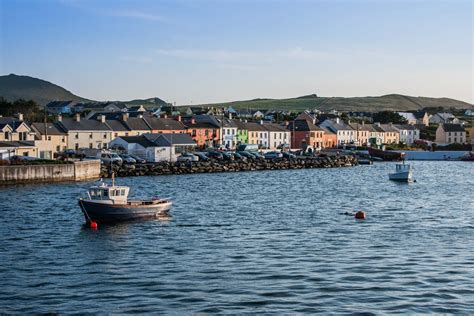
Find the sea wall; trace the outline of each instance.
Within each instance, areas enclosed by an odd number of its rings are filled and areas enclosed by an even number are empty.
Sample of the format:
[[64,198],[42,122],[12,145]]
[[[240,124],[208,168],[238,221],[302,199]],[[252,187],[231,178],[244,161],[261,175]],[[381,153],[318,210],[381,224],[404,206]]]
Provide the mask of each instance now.
[[111,177],[111,170],[115,171],[115,175],[120,177],[133,176],[164,175],[201,173],[230,172],[268,170],[300,169],[307,168],[327,168],[352,166],[358,164],[357,159],[352,156],[328,156],[326,157],[308,158],[286,159],[264,160],[264,159],[246,162],[242,161],[219,161],[197,162],[176,162],[172,163],[166,162],[162,162],[150,164],[141,164],[117,166],[102,166],[101,173],[102,177]]
[[10,184],[33,183],[42,183],[72,181],[78,181],[98,179],[100,174],[100,160],[90,160],[88,161],[76,161],[70,164],[52,164],[30,165],[20,165],[0,166],[0,185]]

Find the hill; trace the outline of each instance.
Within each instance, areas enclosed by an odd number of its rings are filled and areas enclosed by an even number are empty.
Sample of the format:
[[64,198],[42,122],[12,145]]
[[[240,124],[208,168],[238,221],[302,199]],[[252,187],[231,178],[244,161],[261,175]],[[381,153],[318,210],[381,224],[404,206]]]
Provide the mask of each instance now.
[[18,99],[33,100],[39,104],[44,106],[49,102],[55,100],[67,101],[71,100],[76,101],[91,101],[75,95],[69,91],[61,87],[47,81],[27,76],[11,74],[4,76],[0,76],[0,96],[9,101],[14,101]]
[[202,104],[205,106],[231,106],[236,109],[276,109],[300,111],[307,109],[318,109],[322,111],[338,110],[339,111],[365,111],[374,112],[386,110],[399,111],[409,111],[418,110],[427,107],[438,107],[464,109],[470,108],[472,106],[465,102],[448,98],[415,97],[393,94],[375,97],[319,97],[314,94],[295,98],[283,99],[259,99],[212,104]]
[[142,105],[147,108],[154,108],[158,107],[162,105],[166,105],[169,103],[159,98],[155,97],[153,98],[143,99],[139,99],[128,101],[124,101],[125,104],[132,106],[138,105]]

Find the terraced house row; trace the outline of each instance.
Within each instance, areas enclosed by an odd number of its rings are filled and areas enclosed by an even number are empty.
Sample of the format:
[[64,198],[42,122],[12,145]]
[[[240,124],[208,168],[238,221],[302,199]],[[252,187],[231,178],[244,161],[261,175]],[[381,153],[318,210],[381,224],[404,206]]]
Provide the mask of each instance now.
[[[70,149],[76,150],[87,149],[106,149],[114,139],[119,137],[138,136],[145,134],[189,134],[198,148],[219,147],[234,149],[239,144],[257,144],[260,148],[272,150],[284,148],[300,149],[310,146],[316,149],[331,148],[347,144],[364,145],[374,145],[400,143],[412,144],[420,138],[420,131],[415,125],[371,124],[345,122],[338,118],[318,118],[306,112],[301,113],[294,121],[281,123],[263,122],[265,121],[250,122],[224,117],[219,118],[208,114],[184,116],[169,118],[165,115],[156,118],[152,113],[141,111],[119,112],[93,112],[85,118],[77,114],[70,117],[58,116],[54,123],[37,122],[29,123],[23,120],[21,113],[16,117],[0,117],[0,159],[10,155],[24,155],[51,159],[55,153]],[[437,134],[437,140],[446,143],[461,143],[466,141],[466,133],[461,125],[445,124],[445,129],[441,128]],[[447,138],[442,135],[444,130],[448,131]]]

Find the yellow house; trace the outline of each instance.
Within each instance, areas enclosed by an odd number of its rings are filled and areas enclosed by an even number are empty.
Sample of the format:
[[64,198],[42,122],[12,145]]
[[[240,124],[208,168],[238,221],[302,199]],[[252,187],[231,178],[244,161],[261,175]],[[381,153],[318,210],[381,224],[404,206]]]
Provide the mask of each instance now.
[[37,157],[37,149],[34,143],[35,133],[27,123],[23,121],[23,115],[19,113],[17,118],[11,117],[0,117],[0,159],[7,159],[13,155],[29,156],[33,157]]
[[399,130],[394,126],[390,123],[391,124],[381,124],[380,126],[384,133],[384,143],[387,144],[397,144],[401,141],[400,140]]

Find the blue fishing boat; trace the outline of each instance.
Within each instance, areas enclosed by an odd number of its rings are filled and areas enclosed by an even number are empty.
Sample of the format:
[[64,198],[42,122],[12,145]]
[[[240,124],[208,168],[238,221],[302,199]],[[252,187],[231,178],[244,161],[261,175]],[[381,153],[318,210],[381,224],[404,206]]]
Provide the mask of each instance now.
[[172,204],[171,200],[159,198],[152,198],[145,200],[129,200],[128,196],[130,189],[128,186],[116,186],[113,180],[111,187],[104,182],[99,185],[89,188],[87,198],[79,198],[79,205],[85,217],[86,223],[104,223],[130,220],[152,218],[167,216]]

